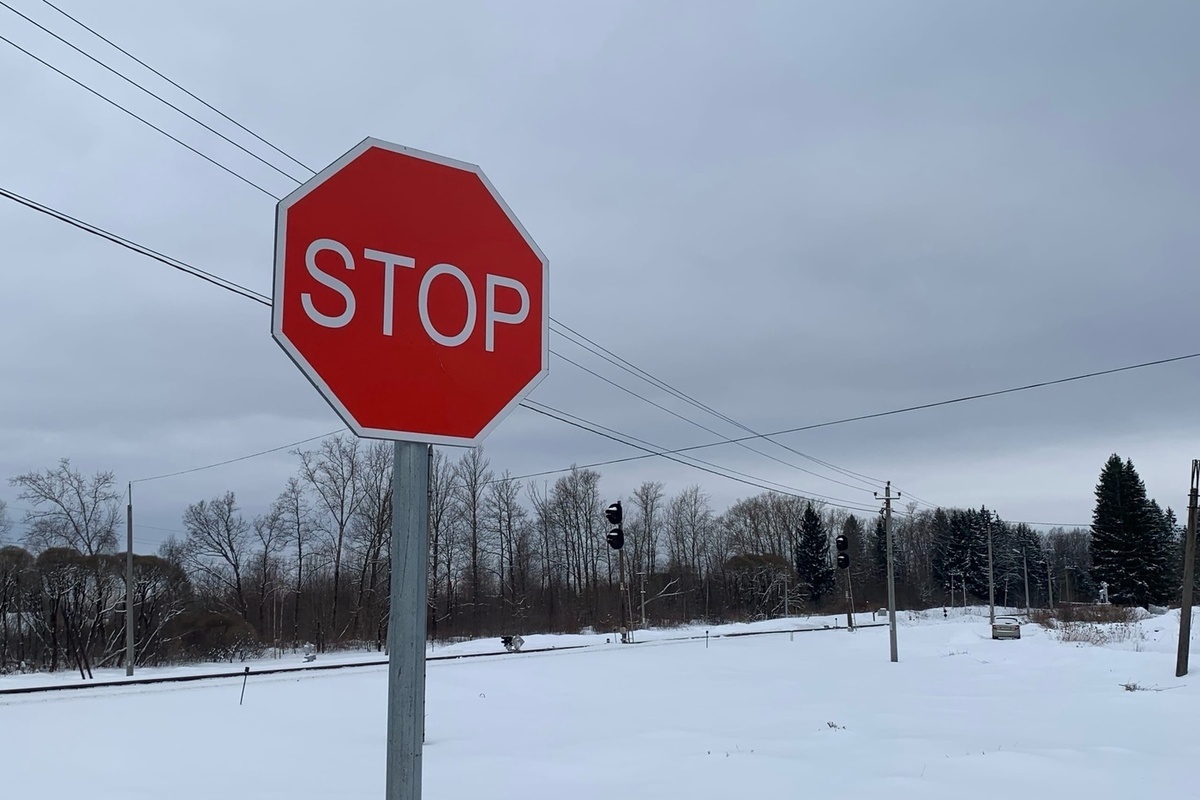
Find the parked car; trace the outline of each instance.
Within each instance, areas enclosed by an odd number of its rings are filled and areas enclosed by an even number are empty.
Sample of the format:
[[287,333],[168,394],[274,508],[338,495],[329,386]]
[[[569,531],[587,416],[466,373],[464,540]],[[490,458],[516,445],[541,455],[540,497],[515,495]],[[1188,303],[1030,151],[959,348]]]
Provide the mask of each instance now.
[[1005,639],[1021,639],[1021,634],[1020,622],[1016,617],[1006,616],[997,616],[992,626],[992,637],[994,640]]

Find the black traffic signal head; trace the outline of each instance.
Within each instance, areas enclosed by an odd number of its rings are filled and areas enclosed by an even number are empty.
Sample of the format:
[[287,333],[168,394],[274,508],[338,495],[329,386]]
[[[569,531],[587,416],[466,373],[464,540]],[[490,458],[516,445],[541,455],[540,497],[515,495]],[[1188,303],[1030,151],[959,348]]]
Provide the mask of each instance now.
[[848,538],[844,535],[838,535],[835,539],[835,545],[838,552],[841,553],[848,549]]
[[844,569],[849,567],[850,561],[848,554],[839,551],[836,558],[836,562],[839,569]]
[[615,550],[619,550],[623,547],[624,539],[622,524],[623,516],[622,512],[621,501],[617,501],[606,508],[604,513],[609,524],[615,526],[606,536],[607,541],[610,547]]

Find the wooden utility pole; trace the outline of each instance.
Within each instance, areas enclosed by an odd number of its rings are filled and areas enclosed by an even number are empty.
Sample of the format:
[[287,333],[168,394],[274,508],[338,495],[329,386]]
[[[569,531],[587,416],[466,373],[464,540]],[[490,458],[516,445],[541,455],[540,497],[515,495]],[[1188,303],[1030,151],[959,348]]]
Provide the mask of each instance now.
[[1050,610],[1054,610],[1054,601],[1052,580],[1053,576],[1051,564],[1050,554],[1047,552],[1046,557],[1047,585],[1048,599],[1048,606]]
[[847,598],[848,602],[847,611],[847,615],[848,629],[853,630],[855,626],[853,615],[854,605],[852,579],[852,573],[853,565],[846,569],[847,583]]
[[790,617],[790,609],[789,578],[790,566],[784,570],[784,617],[786,618]]
[[1193,596],[1193,585],[1195,574],[1195,561],[1198,495],[1200,491],[1200,460],[1192,460],[1191,481],[1184,561],[1184,566],[1176,674],[1177,678],[1187,674],[1188,667]]
[[1030,597],[1029,580],[1027,553],[1022,549],[1024,573],[1025,595],[1025,604],[1026,612],[1028,613],[1031,607]]
[[618,553],[620,594],[619,604],[620,634],[622,643],[629,643],[632,639],[632,621],[628,609],[626,590],[624,550],[620,549]]
[[646,593],[645,586],[645,575],[647,574],[643,571],[638,573],[640,580],[640,612],[641,626],[643,629],[647,626],[645,603],[645,597]]
[[995,621],[994,573],[993,568],[992,523],[992,517],[990,511],[986,513],[985,523],[986,525],[988,552],[989,586],[989,624],[994,625]]

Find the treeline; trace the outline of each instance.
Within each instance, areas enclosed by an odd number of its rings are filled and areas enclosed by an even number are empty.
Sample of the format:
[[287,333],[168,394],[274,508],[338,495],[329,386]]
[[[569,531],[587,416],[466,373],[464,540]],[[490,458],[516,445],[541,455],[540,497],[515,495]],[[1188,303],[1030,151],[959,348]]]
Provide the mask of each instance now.
[[[790,613],[846,611],[852,594],[856,611],[876,610],[886,604],[886,545],[882,515],[847,511],[800,497],[768,492],[743,499],[719,513],[699,485],[668,496],[661,482],[645,482],[627,494],[601,488],[600,472],[576,468],[551,483],[524,483],[492,467],[482,450],[465,451],[457,460],[431,448],[428,632],[435,639],[536,632],[611,631],[619,627],[618,553],[606,546],[604,508],[617,498],[624,501],[628,623],[656,625],[760,619]],[[136,652],[139,665],[207,658],[235,659],[274,648],[384,647],[388,614],[391,520],[391,445],[333,436],[313,450],[297,452],[298,468],[265,514],[247,517],[233,492],[193,502],[181,515],[184,536],[134,560]],[[987,601],[989,540],[998,605],[1033,604],[1096,600],[1100,580],[1108,581],[1114,601],[1167,602],[1178,588],[1179,529],[1172,514],[1147,499],[1134,470],[1115,457],[1121,498],[1111,521],[1112,474],[1097,487],[1097,537],[1083,529],[1038,531],[1005,521],[989,509],[895,508],[892,523],[898,605],[903,609]],[[0,670],[117,667],[124,659],[125,554],[117,550],[124,531],[123,501],[112,472],[83,476],[65,459],[53,468],[11,478],[25,511],[20,537],[0,506],[0,533],[18,541],[0,548]],[[1155,551],[1155,580],[1111,555],[1128,552],[1134,539]],[[849,569],[835,569],[833,541],[841,533],[848,540]]]

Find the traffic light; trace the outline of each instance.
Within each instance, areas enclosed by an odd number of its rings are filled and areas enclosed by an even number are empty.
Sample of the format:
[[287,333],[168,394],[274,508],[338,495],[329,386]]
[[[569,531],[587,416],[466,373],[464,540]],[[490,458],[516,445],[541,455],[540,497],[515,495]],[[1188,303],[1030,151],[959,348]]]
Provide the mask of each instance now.
[[606,537],[608,543],[611,548],[615,550],[619,550],[623,547],[624,539],[622,524],[623,517],[621,503],[618,501],[609,506],[604,512],[607,520],[610,525],[614,526],[609,532]]
[[835,544],[837,551],[836,562],[839,569],[844,569],[849,567],[850,561],[847,551],[849,545],[848,538],[844,535],[838,535],[835,539]]

